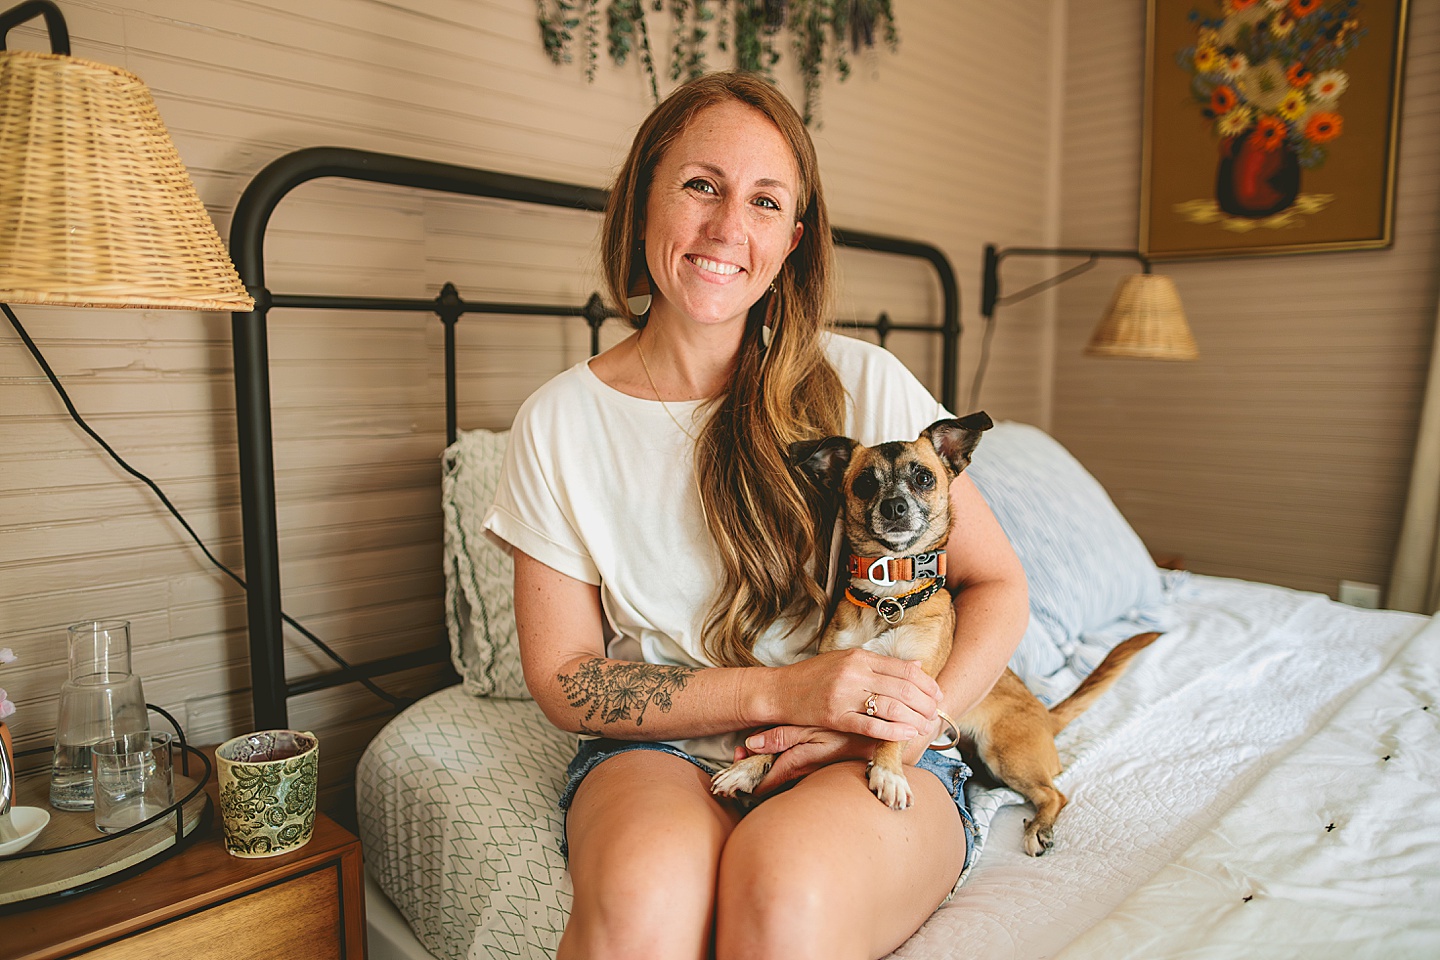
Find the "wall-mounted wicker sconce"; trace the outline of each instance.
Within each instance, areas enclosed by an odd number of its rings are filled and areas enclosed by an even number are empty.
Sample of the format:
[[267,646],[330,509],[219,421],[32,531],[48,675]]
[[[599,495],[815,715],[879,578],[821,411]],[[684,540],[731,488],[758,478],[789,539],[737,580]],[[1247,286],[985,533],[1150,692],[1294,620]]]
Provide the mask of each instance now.
[[[89,306],[230,311],[251,309],[253,305],[193,185],[144,82],[125,70],[69,56],[69,35],[59,8],[48,0],[30,0],[0,14],[0,302]],[[50,35],[51,54],[6,50],[5,37],[13,26],[43,16]]]
[[[1102,259],[1132,259],[1141,263],[1144,272],[1123,277],[1085,351],[1089,355],[1172,360],[1193,360],[1198,358],[1198,351],[1173,281],[1168,277],[1151,273],[1149,260],[1135,250],[1097,250],[1066,248],[998,248],[988,244],[985,253],[981,309],[982,316],[991,324],[996,306],[1018,302],[1090,270]],[[1084,257],[1087,261],[1046,280],[1007,296],[1000,295],[999,273],[1001,261],[1010,256],[1043,257]]]

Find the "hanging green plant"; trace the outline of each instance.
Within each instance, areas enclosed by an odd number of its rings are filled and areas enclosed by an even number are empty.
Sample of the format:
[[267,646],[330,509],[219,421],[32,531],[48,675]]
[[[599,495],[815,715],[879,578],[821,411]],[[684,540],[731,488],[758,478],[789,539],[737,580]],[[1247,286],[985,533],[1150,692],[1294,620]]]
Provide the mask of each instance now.
[[[762,74],[773,82],[775,68],[781,58],[782,33],[788,33],[804,89],[803,116],[807,124],[816,122],[822,78],[828,66],[842,82],[851,74],[850,57],[883,42],[892,52],[899,47],[891,0],[605,0],[603,32],[609,57],[617,66],[625,64],[632,53],[637,53],[655,102],[659,102],[659,84],[646,13],[670,14],[672,40],[667,77],[676,83],[708,73],[710,50],[733,57],[734,69]],[[578,35],[587,80],[594,81],[599,57],[602,0],[537,0],[539,26],[545,51],[556,65],[574,62]]]

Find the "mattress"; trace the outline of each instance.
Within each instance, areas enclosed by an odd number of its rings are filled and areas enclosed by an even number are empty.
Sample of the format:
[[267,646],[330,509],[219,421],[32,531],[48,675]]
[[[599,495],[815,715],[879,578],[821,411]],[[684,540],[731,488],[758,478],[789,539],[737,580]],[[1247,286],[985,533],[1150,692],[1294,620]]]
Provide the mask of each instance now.
[[[971,804],[988,827],[979,862],[958,894],[893,955],[897,958],[1040,957],[1090,958],[1254,955],[1324,957],[1440,955],[1440,808],[1432,795],[1440,754],[1433,700],[1440,669],[1440,629],[1427,617],[1346,607],[1314,594],[1246,582],[1194,576],[1170,580],[1165,635],[1137,659],[1118,684],[1056,738],[1065,770],[1058,783],[1071,800],[1057,823],[1055,848],[1040,859],[1021,853],[1021,827],[1027,810],[1010,790],[976,791]],[[575,741],[549,725],[532,702],[473,697],[457,687],[433,695],[395,718],[369,747],[356,774],[367,870],[435,958],[552,956],[568,909],[571,889],[557,847],[561,823],[554,804]]]

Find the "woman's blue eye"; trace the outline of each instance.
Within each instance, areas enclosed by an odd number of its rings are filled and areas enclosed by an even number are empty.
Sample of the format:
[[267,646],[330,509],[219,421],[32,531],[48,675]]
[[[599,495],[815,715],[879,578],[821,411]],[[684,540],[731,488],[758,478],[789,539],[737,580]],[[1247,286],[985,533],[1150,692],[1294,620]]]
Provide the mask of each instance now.
[[765,206],[769,209],[772,209],[777,211],[781,209],[777,202],[767,197],[761,197],[756,200],[757,203]]
[[703,193],[714,194],[715,190],[712,184],[702,179],[697,178],[687,182],[684,186],[688,189],[693,189]]

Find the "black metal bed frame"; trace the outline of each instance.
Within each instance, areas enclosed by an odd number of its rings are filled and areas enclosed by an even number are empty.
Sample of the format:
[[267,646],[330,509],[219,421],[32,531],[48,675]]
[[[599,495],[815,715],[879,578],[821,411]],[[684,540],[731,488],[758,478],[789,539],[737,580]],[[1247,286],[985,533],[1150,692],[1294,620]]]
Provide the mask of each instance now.
[[[465,301],[449,282],[434,299],[419,299],[275,294],[265,286],[264,239],[271,213],[288,192],[313,179],[335,177],[465,195],[601,212],[608,194],[599,189],[355,149],[318,147],[287,154],[268,165],[248,184],[236,207],[230,231],[231,255],[256,308],[232,314],[232,336],[254,722],[259,729],[287,727],[289,697],[446,660],[449,644],[359,664],[293,681],[285,675],[276,500],[268,363],[267,317],[272,308],[402,311],[437,314],[444,326],[447,444],[456,439],[455,325],[464,314],[496,314],[512,316],[583,317],[590,326],[591,355],[598,352],[600,327],[611,314],[596,293],[582,306]],[[943,296],[940,324],[894,324],[884,312],[874,321],[845,321],[844,326],[877,331],[882,345],[891,331],[939,333],[943,341],[941,402],[954,410],[961,326],[958,284],[948,258],[937,247],[914,241],[837,228],[832,231],[838,245],[920,259],[929,262],[937,273]]]

